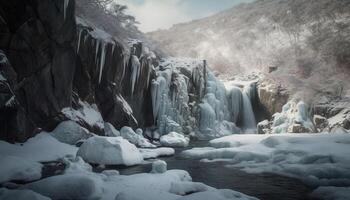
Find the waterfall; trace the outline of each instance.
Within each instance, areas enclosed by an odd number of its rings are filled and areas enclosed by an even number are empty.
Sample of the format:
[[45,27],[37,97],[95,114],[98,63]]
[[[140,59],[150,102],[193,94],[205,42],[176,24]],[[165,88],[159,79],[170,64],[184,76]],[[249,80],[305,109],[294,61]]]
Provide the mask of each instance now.
[[256,127],[256,123],[254,113],[252,107],[252,105],[247,93],[245,92],[242,93],[243,99],[243,110],[242,115],[243,121],[242,119],[243,128],[246,129],[255,129]]

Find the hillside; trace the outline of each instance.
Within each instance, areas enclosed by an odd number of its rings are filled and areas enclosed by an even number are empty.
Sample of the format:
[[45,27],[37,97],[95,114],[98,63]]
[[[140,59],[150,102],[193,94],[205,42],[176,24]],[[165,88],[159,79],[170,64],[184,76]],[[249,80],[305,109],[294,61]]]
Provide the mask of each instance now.
[[[207,59],[213,69],[227,75],[226,79],[234,75],[254,71],[263,72],[266,76],[283,85],[287,85],[293,92],[302,91],[302,96],[306,99],[319,93],[329,93],[335,96],[345,96],[349,85],[347,81],[350,69],[350,1],[342,0],[259,0],[252,3],[240,5],[210,17],[186,23],[175,25],[171,29],[148,33],[149,37],[158,42],[160,46],[172,56],[183,56]],[[270,70],[275,72],[268,74]]]

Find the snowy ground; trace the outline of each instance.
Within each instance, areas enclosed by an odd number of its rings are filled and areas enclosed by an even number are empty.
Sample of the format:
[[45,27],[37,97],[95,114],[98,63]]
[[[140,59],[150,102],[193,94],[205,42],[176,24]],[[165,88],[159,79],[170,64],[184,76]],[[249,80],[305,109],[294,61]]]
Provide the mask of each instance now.
[[[118,171],[114,170],[106,170],[101,173],[96,173],[92,172],[92,167],[81,158],[76,156],[78,148],[74,146],[60,142],[51,135],[47,133],[42,133],[22,144],[10,144],[0,140],[0,159],[1,163],[0,170],[0,184],[9,188],[0,188],[0,199],[14,199],[18,200],[25,199],[91,199],[142,200],[146,199],[153,200],[173,200],[177,199],[186,200],[205,199],[228,200],[252,200],[256,199],[232,190],[219,190],[208,186],[202,183],[192,182],[192,179],[188,172],[181,170],[166,170],[166,162],[156,161],[151,172],[126,176],[120,175]],[[41,174],[43,165],[39,162],[59,160],[64,163],[66,167],[62,174],[57,175],[41,179]],[[101,149],[106,148],[102,152],[114,152],[114,146],[122,147],[126,141],[120,138],[116,137],[104,140],[103,137],[94,137],[89,139],[95,141],[103,140],[104,147],[98,147]],[[163,155],[173,155],[175,151],[171,148],[160,148],[156,149],[138,149],[144,158],[152,158]],[[12,184],[11,181],[20,181],[25,184]]]
[[199,148],[195,148],[182,152],[185,157],[200,159],[205,162],[227,161],[227,167],[232,167],[239,168],[249,173],[259,173],[268,172],[297,178],[302,180],[309,185],[317,187],[322,186],[335,186],[330,188],[321,187],[313,193],[314,196],[322,196],[321,194],[329,192],[332,197],[337,195],[337,190],[344,195],[344,191],[350,197],[350,191],[343,188],[350,186],[350,158],[348,154],[350,151],[350,134],[330,134],[324,133],[322,134],[300,134],[256,135],[234,135],[220,138],[210,141],[211,147]]

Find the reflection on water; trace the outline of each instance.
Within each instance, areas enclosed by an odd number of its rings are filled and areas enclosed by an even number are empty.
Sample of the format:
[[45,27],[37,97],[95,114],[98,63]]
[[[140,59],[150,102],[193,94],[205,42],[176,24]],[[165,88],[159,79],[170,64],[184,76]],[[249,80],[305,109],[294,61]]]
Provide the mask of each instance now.
[[[198,160],[185,159],[178,154],[185,149],[176,149],[176,155],[172,157],[163,157],[162,160],[166,161],[168,165],[168,169],[181,169],[189,172],[195,182],[202,182],[210,186],[222,189],[232,189],[258,198],[264,200],[301,200],[310,199],[308,196],[312,189],[296,179],[266,173],[262,174],[249,174],[234,168],[226,168],[224,162],[203,163]],[[111,167],[113,168],[117,168],[122,175],[129,175],[139,173],[147,173],[151,171],[151,164],[145,164],[132,167]],[[208,142],[202,141],[195,142],[192,142],[189,148],[208,146]]]

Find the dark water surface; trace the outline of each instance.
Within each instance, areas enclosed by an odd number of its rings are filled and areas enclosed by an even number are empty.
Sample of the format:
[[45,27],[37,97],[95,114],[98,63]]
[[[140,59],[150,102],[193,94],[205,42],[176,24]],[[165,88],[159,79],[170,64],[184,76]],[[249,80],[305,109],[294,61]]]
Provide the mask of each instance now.
[[[168,169],[180,169],[188,171],[195,182],[202,182],[210,186],[221,189],[232,189],[258,198],[262,200],[302,200],[309,199],[308,194],[314,189],[302,183],[300,180],[268,173],[258,174],[249,174],[238,169],[225,167],[226,163],[222,162],[205,163],[198,160],[187,159],[180,156],[180,152],[185,149],[176,149],[176,155],[172,157],[164,157],[159,159],[166,161],[168,165]],[[151,164],[145,164],[132,167],[122,168],[118,168],[119,172],[124,175],[129,175],[139,173],[147,173],[151,171]],[[202,141],[192,142],[188,148],[208,146],[208,142]]]

